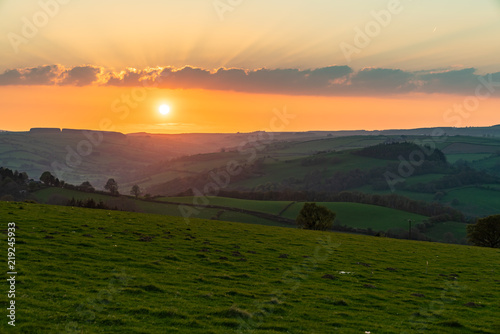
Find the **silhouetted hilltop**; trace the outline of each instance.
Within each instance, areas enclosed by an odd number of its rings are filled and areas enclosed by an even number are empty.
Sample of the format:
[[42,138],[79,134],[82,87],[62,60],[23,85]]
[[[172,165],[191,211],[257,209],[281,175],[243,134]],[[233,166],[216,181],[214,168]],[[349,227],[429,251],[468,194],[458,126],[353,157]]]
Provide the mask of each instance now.
[[61,132],[63,133],[61,134],[79,135],[83,135],[85,133],[101,133],[107,137],[111,137],[123,139],[125,139],[128,137],[124,134],[119,132],[99,131],[91,130],[73,129],[63,128]]
[[31,128],[29,132],[32,133],[37,133],[50,134],[61,133],[61,129],[59,128]]

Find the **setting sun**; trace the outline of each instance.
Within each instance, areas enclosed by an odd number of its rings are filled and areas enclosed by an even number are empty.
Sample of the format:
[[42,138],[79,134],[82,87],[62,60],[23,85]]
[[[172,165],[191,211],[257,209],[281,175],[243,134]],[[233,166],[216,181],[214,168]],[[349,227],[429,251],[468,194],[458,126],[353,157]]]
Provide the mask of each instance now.
[[168,105],[164,104],[160,106],[159,109],[160,114],[165,115],[169,114],[170,110],[170,107]]

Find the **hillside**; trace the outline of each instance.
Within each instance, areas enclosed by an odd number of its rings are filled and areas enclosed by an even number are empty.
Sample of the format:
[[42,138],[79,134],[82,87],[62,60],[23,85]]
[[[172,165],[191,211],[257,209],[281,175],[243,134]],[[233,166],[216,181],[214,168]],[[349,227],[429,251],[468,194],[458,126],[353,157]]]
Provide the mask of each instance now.
[[[474,247],[439,244],[231,223],[192,219],[187,225],[182,219],[164,216],[28,204],[1,202],[0,215],[16,223],[17,316],[16,329],[21,333],[83,332],[88,333],[307,333],[392,333],[428,331],[434,333],[498,333],[500,328],[498,320],[500,292],[498,250]],[[8,324],[4,320],[0,326],[6,332]],[[8,304],[3,298],[1,304],[4,311]]]
[[[491,146],[485,150],[483,143],[486,138],[493,141],[500,136],[500,126],[460,128],[430,128],[403,130],[365,131],[319,131],[280,133],[266,133],[262,132],[226,134],[157,134],[139,133],[127,134],[66,129],[33,129],[29,132],[0,132],[0,166],[25,172],[36,179],[47,169],[68,183],[78,184],[87,180],[101,190],[108,177],[116,178],[120,184],[131,186],[135,183],[155,190],[156,186],[180,177],[186,177],[218,167],[235,158],[248,161],[252,148],[257,148],[258,157],[262,157],[264,152],[275,160],[287,160],[308,156],[322,150],[332,150],[339,151],[360,148],[386,141],[410,137],[427,140],[437,131],[452,136],[462,136],[464,147],[459,143],[449,149],[449,158],[457,160],[463,158],[485,158],[499,149]],[[220,151],[231,151],[236,154],[226,156],[214,154],[209,160],[196,155],[208,153],[220,153]],[[195,156],[177,162],[172,159],[186,156]],[[206,165],[202,166],[195,160],[204,159]],[[263,144],[272,146],[263,151],[260,149]],[[455,140],[444,143],[454,144]],[[463,157],[464,152],[470,155]]]
[[90,181],[101,189],[109,177],[115,177],[121,182],[132,181],[136,178],[141,178],[141,171],[146,167],[160,161],[188,155],[213,152],[217,152],[233,143],[237,137],[243,137],[243,134],[193,134],[171,135],[139,133],[126,135],[114,132],[105,132],[65,129],[40,129],[33,129],[29,132],[0,132],[0,166],[26,172],[36,180],[45,171],[50,171],[59,178],[71,183],[78,184],[84,181]]
[[[39,203],[65,205],[72,199],[85,201],[91,198],[97,203],[101,201],[111,208],[116,207],[121,210],[183,217],[183,212],[189,212],[189,217],[196,218],[284,227],[295,227],[294,222],[304,202],[290,201],[269,201],[249,200],[219,197],[210,197],[203,199],[192,197],[164,197],[149,201],[127,197],[118,198],[113,196],[56,188],[46,188],[33,193],[34,197]],[[442,242],[466,243],[466,224],[452,221],[434,223],[424,230],[419,231],[418,225],[428,221],[429,217],[409,212],[368,204],[340,202],[319,202],[319,204],[327,207],[338,214],[333,227],[339,230],[362,233],[390,232],[392,236],[408,239],[408,219],[413,222],[413,238],[424,237],[428,240]],[[207,206],[202,208],[186,209],[180,210],[182,204]]]
[[[433,142],[432,138],[412,136],[405,139],[381,136],[353,136],[355,137],[325,138],[295,143],[273,143],[260,149],[254,149],[256,154],[248,161],[249,154],[239,154],[235,152],[227,152],[200,156],[197,163],[185,163],[184,168],[193,172],[191,175],[178,176],[153,185],[144,185],[149,193],[172,196],[193,188],[204,192],[204,187],[214,181],[210,172],[220,175],[227,174],[226,165],[228,161],[239,161],[241,171],[238,175],[231,177],[224,191],[255,192],[265,193],[272,192],[303,192],[336,193],[344,191],[359,192],[371,194],[394,194],[410,198],[452,207],[470,217],[484,216],[494,214],[500,206],[500,197],[498,192],[500,188],[500,139],[485,137],[444,137],[438,142]],[[374,148],[381,147],[389,152],[384,158],[380,158]],[[421,145],[432,145],[430,149]],[[215,162],[219,164],[218,168],[214,168]],[[411,165],[410,160],[414,161],[415,166]],[[362,153],[371,151],[368,155]],[[428,150],[434,153],[428,155]]]

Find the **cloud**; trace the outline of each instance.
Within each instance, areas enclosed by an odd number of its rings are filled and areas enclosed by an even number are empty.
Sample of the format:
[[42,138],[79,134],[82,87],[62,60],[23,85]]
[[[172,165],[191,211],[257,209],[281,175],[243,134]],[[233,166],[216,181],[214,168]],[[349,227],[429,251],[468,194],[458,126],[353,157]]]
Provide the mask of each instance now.
[[60,67],[57,65],[46,65],[48,66],[43,66],[31,68],[18,69],[8,70],[0,75],[0,85],[51,85],[59,77],[60,73]]
[[494,73],[483,76],[477,74],[475,68],[457,69],[444,69],[412,72],[398,69],[376,68],[367,68],[355,71],[348,66],[331,66],[315,69],[260,69],[252,70],[233,68],[220,68],[214,71],[190,66],[180,68],[168,67],[161,67],[141,69],[129,68],[119,72],[114,72],[98,66],[88,65],[66,68],[60,65],[48,65],[44,66],[9,70],[0,75],[0,85],[66,85],[83,86],[92,85],[130,87],[142,86],[175,89],[199,89],[232,91],[252,93],[321,96],[378,96],[417,93],[431,94],[436,93],[467,95],[474,95],[481,80],[492,81],[489,88],[496,87],[494,95],[500,96],[500,73]]
[[61,68],[57,65],[49,65],[33,68],[25,69],[21,72],[23,75],[23,85],[46,85],[50,84],[60,76]]
[[22,74],[16,69],[12,70],[8,70],[4,72],[4,73],[0,75],[0,85],[20,85],[22,82]]
[[476,70],[473,68],[468,68],[466,69],[434,72],[421,74],[420,79],[425,83],[421,86],[423,91],[429,93],[436,91],[447,93],[453,93],[466,94],[470,93],[469,87],[475,87],[478,83],[478,78],[475,74]]
[[415,82],[415,75],[411,73],[396,69],[368,68],[369,69],[364,69],[355,74],[351,79],[350,83],[352,87],[356,87],[356,89],[367,93],[390,94],[409,93],[407,92],[415,91],[416,87]]
[[71,69],[67,70],[63,72],[64,80],[63,78],[60,84],[63,85],[67,85],[84,86],[89,85],[98,80],[98,77],[101,72],[101,68],[90,66],[78,66]]

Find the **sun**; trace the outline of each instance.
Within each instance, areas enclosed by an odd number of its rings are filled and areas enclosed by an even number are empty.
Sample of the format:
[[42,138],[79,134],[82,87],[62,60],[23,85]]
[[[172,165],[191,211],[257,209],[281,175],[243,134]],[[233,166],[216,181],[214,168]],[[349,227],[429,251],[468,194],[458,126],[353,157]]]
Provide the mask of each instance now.
[[159,108],[159,112],[160,114],[165,115],[169,114],[170,110],[170,107],[168,105],[164,104],[162,104]]

